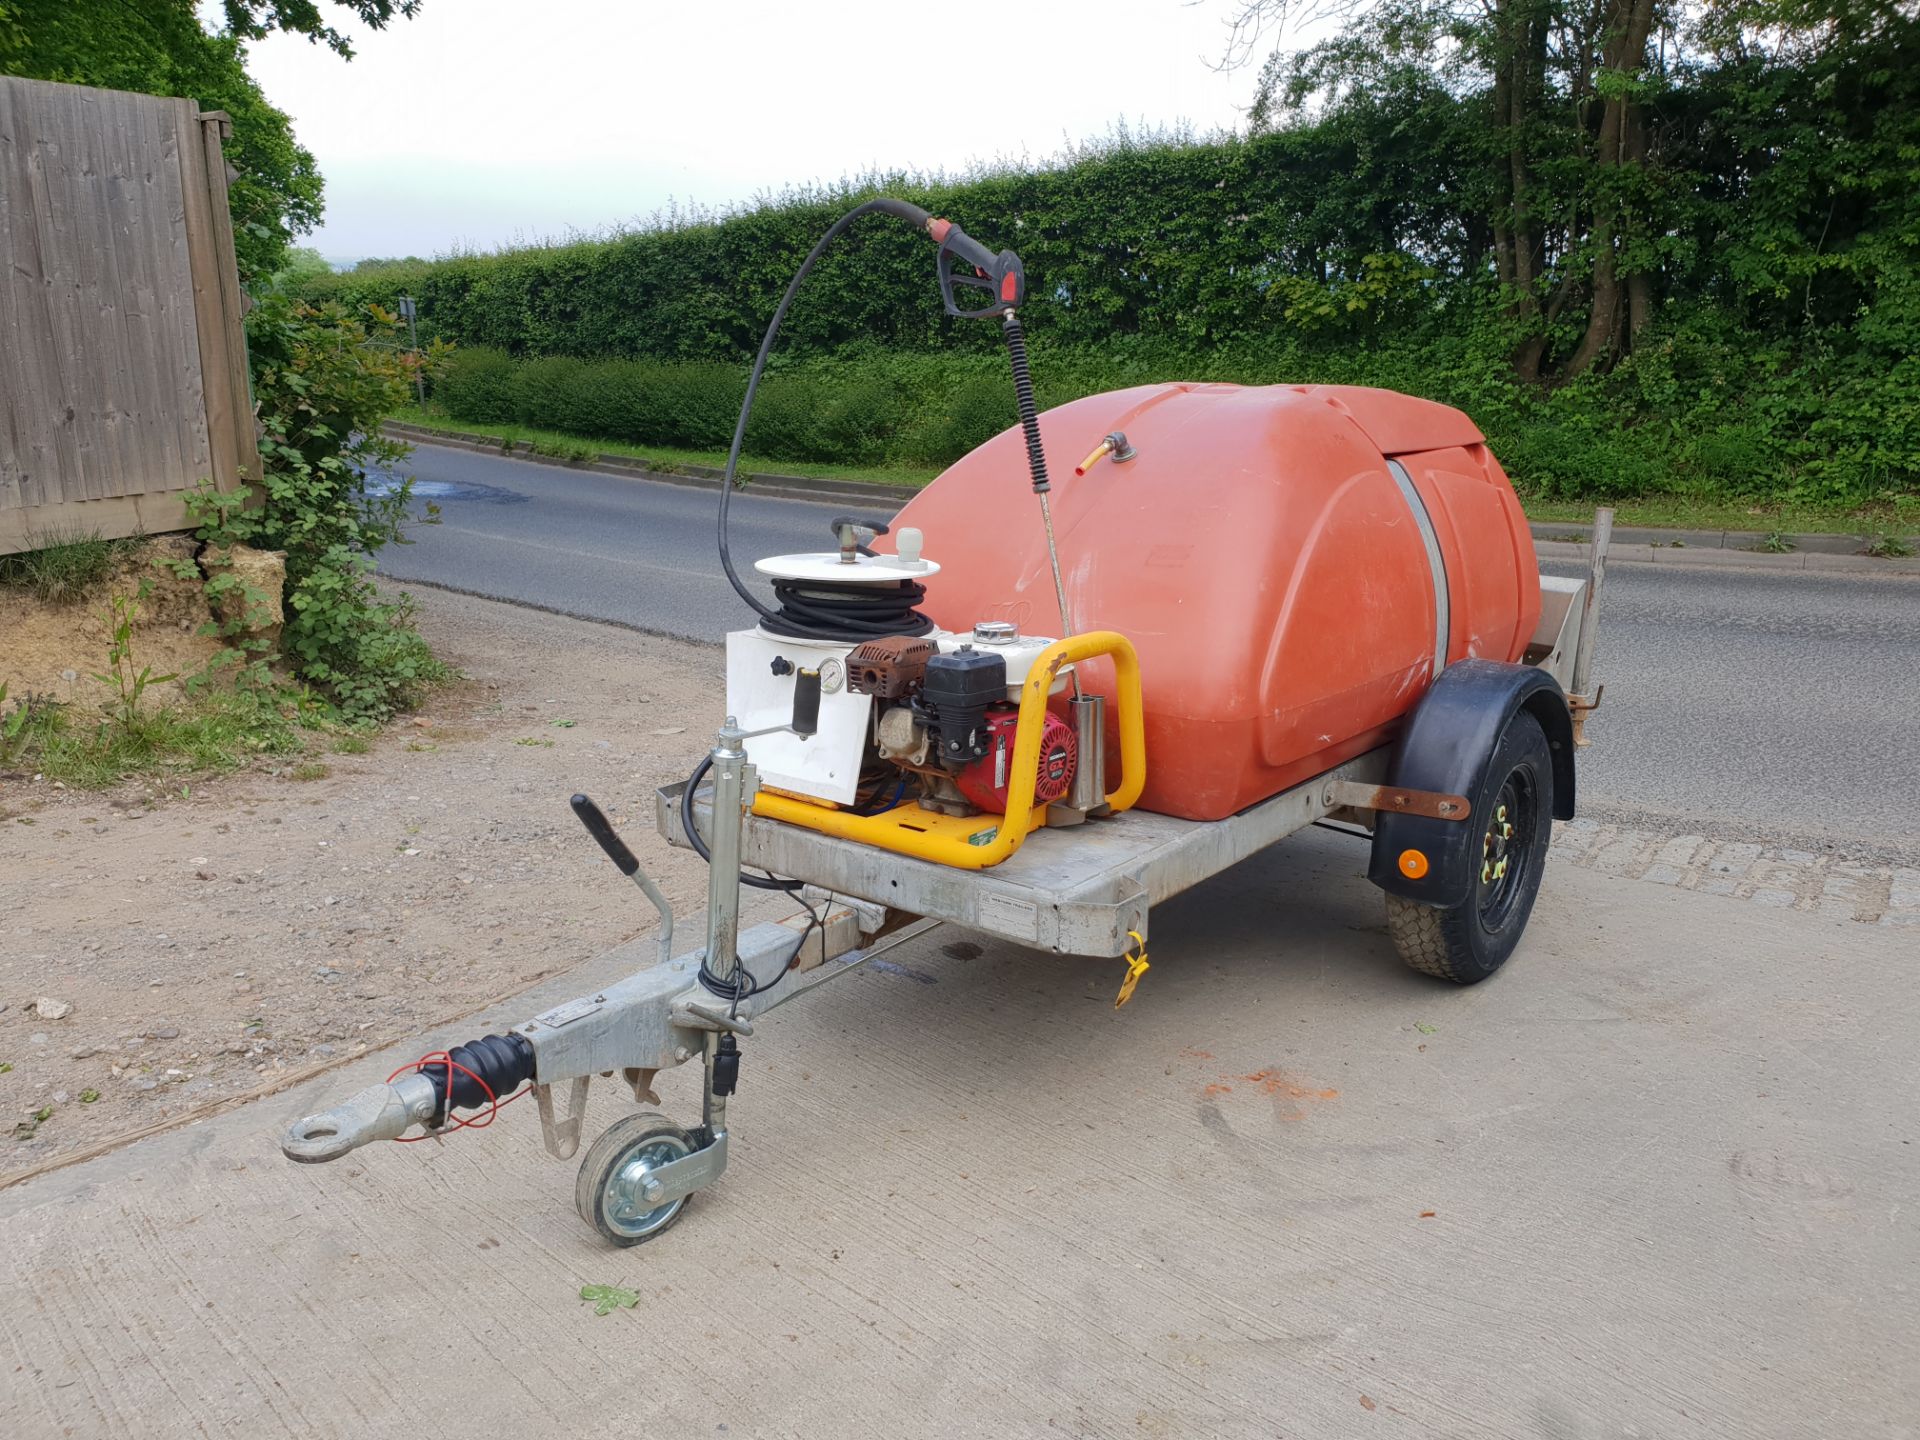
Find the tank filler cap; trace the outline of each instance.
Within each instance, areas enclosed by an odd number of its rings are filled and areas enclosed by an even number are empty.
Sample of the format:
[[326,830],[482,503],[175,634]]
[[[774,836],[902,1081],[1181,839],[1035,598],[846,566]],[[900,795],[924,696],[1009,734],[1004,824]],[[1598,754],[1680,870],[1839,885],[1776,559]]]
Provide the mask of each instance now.
[[989,645],[1004,645],[1016,643],[1020,637],[1018,627],[1014,622],[1002,620],[977,622],[974,626],[972,633],[974,641]]

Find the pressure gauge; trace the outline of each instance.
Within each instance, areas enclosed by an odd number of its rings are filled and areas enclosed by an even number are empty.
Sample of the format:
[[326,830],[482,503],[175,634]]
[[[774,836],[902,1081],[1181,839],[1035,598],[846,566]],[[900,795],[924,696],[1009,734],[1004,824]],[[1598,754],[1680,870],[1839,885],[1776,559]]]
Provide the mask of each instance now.
[[845,670],[841,659],[829,657],[822,661],[819,667],[820,682],[822,693],[833,694],[840,692],[845,682]]

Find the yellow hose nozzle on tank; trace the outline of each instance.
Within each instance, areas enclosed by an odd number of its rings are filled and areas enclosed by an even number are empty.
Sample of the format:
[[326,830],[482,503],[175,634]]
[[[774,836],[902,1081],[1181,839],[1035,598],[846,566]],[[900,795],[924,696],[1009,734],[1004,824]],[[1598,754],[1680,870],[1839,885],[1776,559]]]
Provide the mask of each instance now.
[[1062,667],[1101,655],[1112,659],[1116,678],[1115,710],[1120,739],[1121,782],[1105,799],[1114,814],[1132,808],[1144,789],[1146,773],[1142,695],[1138,661],[1132,644],[1118,632],[1095,631],[1058,640],[1037,655],[1022,687],[1005,815],[957,818],[930,813],[911,800],[877,815],[862,816],[843,809],[832,809],[763,789],[753,803],[752,814],[965,870],[989,868],[1012,855],[1031,831],[1045,824],[1046,806],[1034,804],[1042,736],[1050,691]]
[[1102,459],[1111,454],[1117,463],[1133,459],[1136,453],[1123,432],[1116,431],[1108,434],[1075,468],[1075,476],[1084,476]]

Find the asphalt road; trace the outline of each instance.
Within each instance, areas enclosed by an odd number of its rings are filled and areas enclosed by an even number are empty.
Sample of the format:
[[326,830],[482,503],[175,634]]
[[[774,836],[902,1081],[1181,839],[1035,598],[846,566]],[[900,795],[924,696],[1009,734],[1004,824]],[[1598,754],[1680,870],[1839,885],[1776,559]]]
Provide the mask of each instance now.
[[[1920,580],[1620,564],[1611,570],[1597,671],[1608,688],[1582,768],[1582,812],[1599,819],[1861,856],[1885,863],[1920,864],[1920,830],[1913,803],[1920,790],[1920,726],[1911,722],[1920,662]],[[714,546],[716,497],[712,491],[641,481],[447,448],[420,446],[409,465],[420,498],[440,506],[440,524],[415,527],[412,545],[387,551],[381,567],[388,575],[690,638],[712,641],[745,623],[745,610],[719,573]],[[827,519],[848,506],[764,498],[747,491],[734,498],[730,533],[738,569],[760,556],[828,545]]]

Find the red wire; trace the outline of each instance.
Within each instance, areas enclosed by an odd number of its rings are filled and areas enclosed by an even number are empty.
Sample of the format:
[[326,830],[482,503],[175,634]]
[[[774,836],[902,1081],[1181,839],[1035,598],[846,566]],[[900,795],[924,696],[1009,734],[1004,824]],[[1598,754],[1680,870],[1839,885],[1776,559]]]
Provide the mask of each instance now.
[[[395,1137],[397,1143],[414,1143],[431,1138],[437,1138],[453,1131],[470,1128],[484,1128],[491,1124],[501,1108],[524,1095],[531,1089],[531,1084],[501,1101],[483,1077],[459,1062],[453,1061],[449,1052],[441,1051],[432,1053],[394,1071],[387,1079],[389,1084],[404,1074],[425,1072],[430,1066],[441,1065],[447,1069],[448,1124],[418,1136]],[[471,1078],[486,1093],[487,1105],[484,1115],[476,1118],[460,1117],[454,1114],[451,1102],[453,1075],[455,1070]]]

